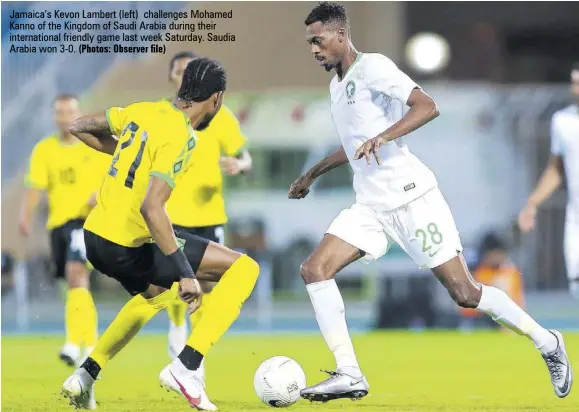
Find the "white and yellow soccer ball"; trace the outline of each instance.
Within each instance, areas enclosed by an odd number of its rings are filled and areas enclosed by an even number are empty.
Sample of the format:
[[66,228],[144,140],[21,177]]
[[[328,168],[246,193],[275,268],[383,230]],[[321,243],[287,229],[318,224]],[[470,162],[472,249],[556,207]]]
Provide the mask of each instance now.
[[283,356],[276,356],[266,360],[259,365],[254,377],[254,386],[257,396],[261,399],[263,403],[269,406],[278,408],[283,407],[287,407],[295,403],[300,397],[300,391],[306,387],[306,379],[304,371],[296,361],[290,358]]

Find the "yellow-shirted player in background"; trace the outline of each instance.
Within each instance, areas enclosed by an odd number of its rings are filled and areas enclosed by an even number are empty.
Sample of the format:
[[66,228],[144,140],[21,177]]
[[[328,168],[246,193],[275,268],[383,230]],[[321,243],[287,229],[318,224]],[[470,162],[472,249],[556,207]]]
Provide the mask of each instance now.
[[[227,220],[223,191],[223,173],[232,176],[249,171],[252,165],[251,156],[245,148],[246,140],[234,115],[226,106],[222,106],[207,129],[197,132],[198,142],[190,160],[190,168],[172,194],[167,204],[167,211],[175,229],[200,236],[220,244],[224,243],[224,226]],[[168,309],[170,324],[168,349],[171,358],[176,357],[185,345],[188,336],[186,318],[188,310],[187,305],[177,298]],[[181,85],[184,71],[188,63],[196,57],[192,52],[180,52],[172,57],[169,67],[169,78],[177,93]],[[191,315],[191,322],[193,329],[209,300],[209,293],[214,285],[214,282],[200,282],[204,293],[204,297],[200,308]],[[200,369],[204,370],[203,363]]]
[[174,187],[184,183],[179,180],[186,174],[197,143],[195,130],[205,129],[221,107],[226,83],[225,71],[216,61],[197,57],[187,65],[179,91],[173,101],[139,102],[123,108],[113,107],[103,113],[78,119],[71,127],[71,131],[90,147],[114,156],[109,171],[99,192],[96,206],[87,218],[84,228],[87,257],[97,270],[119,281],[133,297],[124,306],[99,340],[95,348],[81,366],[63,383],[62,392],[78,408],[95,409],[94,384],[102,367],[125,346],[152,317],[179,297],[196,309],[203,295],[198,281],[209,280],[218,282],[194,330],[180,354],[162,370],[159,378],[162,386],[180,393],[193,408],[215,411],[215,406],[209,401],[199,368],[203,358],[236,319],[244,302],[249,296],[258,278],[259,268],[254,260],[217,243],[189,233],[174,231],[165,207]]
[[71,95],[61,95],[54,100],[53,107],[55,120],[59,131],[37,142],[32,153],[26,180],[26,189],[22,203],[19,224],[21,233],[26,236],[30,235],[31,223],[42,193],[46,192],[48,196],[49,208],[47,227],[50,233],[50,243],[52,259],[55,267],[55,277],[66,279],[68,287],[65,306],[65,321],[66,341],[60,352],[60,358],[69,365],[78,364],[95,345],[97,338],[97,312],[90,292],[89,271],[86,265],[86,258],[83,234],[83,222],[96,202],[95,194],[103,180],[110,158],[86,146],[68,131],[69,125],[81,115],[77,98]]

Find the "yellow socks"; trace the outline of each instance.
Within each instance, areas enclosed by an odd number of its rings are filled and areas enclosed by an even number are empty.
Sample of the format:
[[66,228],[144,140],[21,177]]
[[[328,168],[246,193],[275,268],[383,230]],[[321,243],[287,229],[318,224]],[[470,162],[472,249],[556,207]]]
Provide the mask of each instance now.
[[167,309],[169,319],[173,325],[180,327],[184,325],[186,320],[186,317],[188,309],[188,304],[182,301],[182,300],[178,298],[173,301]]
[[87,348],[92,348],[96,345],[98,338],[98,313],[91,294],[88,295],[89,300],[87,308],[88,309],[85,320],[84,343]]
[[96,345],[97,335],[97,327],[98,317],[95,305],[90,291],[83,288],[72,288],[67,291],[65,310],[65,318],[66,342],[79,346],[85,345],[89,347]]
[[259,267],[257,263],[246,255],[242,255],[224,274],[211,293],[210,299],[202,301],[203,311],[198,321],[194,323],[194,329],[186,344],[205,356],[209,350],[229,328],[239,315],[241,307],[253,290],[259,274]]
[[164,292],[152,299],[146,299],[141,295],[137,295],[130,299],[120,311],[101,337],[90,356],[101,368],[121,350],[155,314],[169,306],[176,297],[177,285],[176,283],[173,288]]
[[197,310],[190,315],[191,326],[192,330],[194,329],[200,320],[208,304],[211,294],[211,292],[203,294],[201,304]]

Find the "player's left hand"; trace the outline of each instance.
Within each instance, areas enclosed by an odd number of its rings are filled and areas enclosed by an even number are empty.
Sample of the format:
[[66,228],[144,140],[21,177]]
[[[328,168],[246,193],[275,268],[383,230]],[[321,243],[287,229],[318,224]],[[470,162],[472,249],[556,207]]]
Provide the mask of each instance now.
[[224,173],[228,176],[235,176],[241,173],[241,169],[239,159],[232,157],[221,157],[220,162],[220,166]]
[[379,150],[380,146],[383,144],[381,136],[376,137],[371,139],[365,142],[356,152],[354,156],[355,161],[356,160],[360,159],[364,156],[369,166],[371,163],[371,155],[373,155],[378,165],[380,165]]

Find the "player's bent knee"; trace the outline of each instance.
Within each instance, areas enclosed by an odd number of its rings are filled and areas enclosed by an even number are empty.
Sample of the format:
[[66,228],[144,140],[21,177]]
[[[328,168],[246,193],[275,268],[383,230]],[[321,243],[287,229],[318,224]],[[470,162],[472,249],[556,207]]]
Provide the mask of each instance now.
[[244,270],[247,275],[253,277],[257,280],[260,272],[260,268],[258,263],[252,258],[245,254],[241,254],[238,259],[234,262],[243,265]]
[[333,275],[324,270],[324,265],[315,261],[311,260],[306,260],[301,264],[300,269],[300,273],[303,280],[307,284],[318,282],[330,279]]
[[236,293],[244,296],[243,300],[247,299],[254,288],[260,273],[260,268],[257,262],[247,255],[243,254],[236,260],[230,269],[224,276],[232,276],[233,281],[236,286]]
[[469,308],[473,309],[477,307],[480,301],[481,291],[468,282],[464,284],[458,284],[454,285],[449,291],[452,298],[457,304],[459,306],[463,308]]

